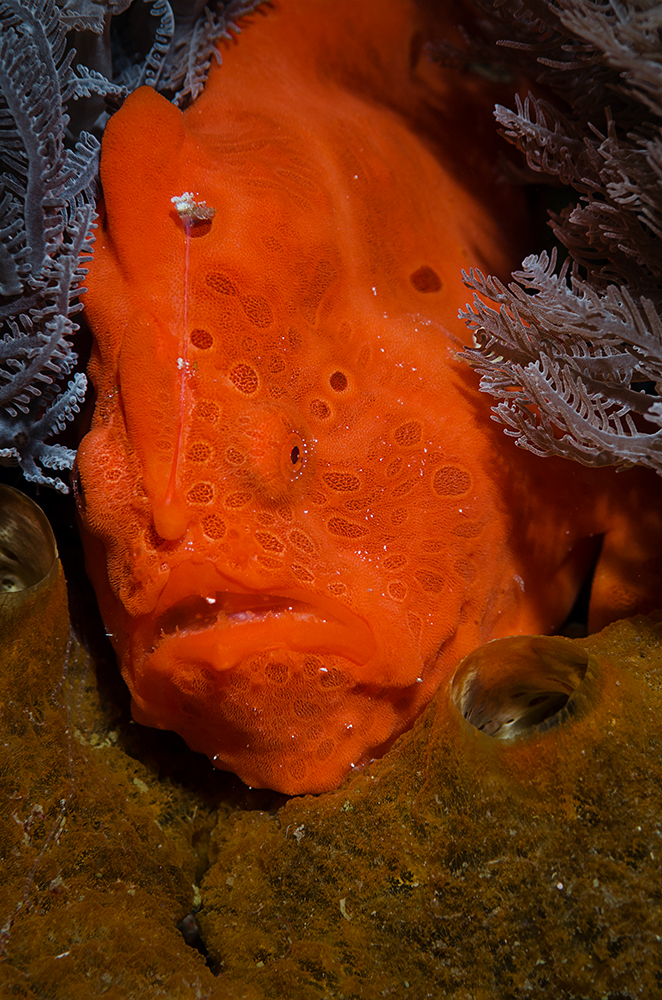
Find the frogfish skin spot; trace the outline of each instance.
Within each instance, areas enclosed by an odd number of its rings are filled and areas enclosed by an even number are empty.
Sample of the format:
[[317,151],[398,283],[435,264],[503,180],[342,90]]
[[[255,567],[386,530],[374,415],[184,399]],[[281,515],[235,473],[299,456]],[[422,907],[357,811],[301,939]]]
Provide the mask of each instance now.
[[[466,330],[456,316],[465,299],[460,272],[471,265],[505,277],[521,258],[527,221],[523,195],[495,180],[492,107],[511,98],[508,89],[429,62],[419,40],[446,38],[461,46],[461,5],[392,0],[277,0],[245,22],[239,40],[223,44],[223,66],[213,66],[205,90],[184,114],[148,87],[137,89],[110,120],[102,145],[100,222],[85,307],[95,341],[89,370],[98,394],[93,422],[79,449],[76,478],[88,569],[130,693],[137,722],[178,731],[190,746],[252,785],[293,793],[332,790],[349,770],[384,752],[413,721],[463,655],[489,640],[513,634],[553,632],[563,621],[594,564],[589,623],[592,628],[659,603],[662,545],[660,483],[643,471],[593,470],[517,450],[490,418],[490,400],[477,392],[475,375],[455,357]],[[216,210],[187,221],[172,205],[185,195]]]

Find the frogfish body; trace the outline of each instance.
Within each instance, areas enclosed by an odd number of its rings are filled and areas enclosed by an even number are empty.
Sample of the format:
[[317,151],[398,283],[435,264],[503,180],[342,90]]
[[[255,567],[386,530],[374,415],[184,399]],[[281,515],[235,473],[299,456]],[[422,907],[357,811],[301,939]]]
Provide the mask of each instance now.
[[[426,37],[456,37],[448,4],[441,13],[413,0],[277,0],[226,49],[199,99],[184,113],[147,87],[133,93],[107,126],[102,152],[103,207],[85,305],[95,339],[90,369],[97,395],[94,419],[77,458],[78,496],[89,571],[141,724],[176,730],[192,747],[252,785],[295,793],[331,790],[350,769],[380,754],[408,727],[461,656],[494,637],[558,629],[594,564],[589,626],[659,605],[662,506],[658,480],[641,471],[590,470],[516,450],[494,423],[472,372],[455,357],[465,330],[456,315],[465,298],[459,272],[470,265],[505,275],[520,258],[527,214],[520,192],[494,182],[493,85],[469,73],[433,67],[422,49]],[[201,208],[198,217],[181,215],[172,201],[185,195]]]

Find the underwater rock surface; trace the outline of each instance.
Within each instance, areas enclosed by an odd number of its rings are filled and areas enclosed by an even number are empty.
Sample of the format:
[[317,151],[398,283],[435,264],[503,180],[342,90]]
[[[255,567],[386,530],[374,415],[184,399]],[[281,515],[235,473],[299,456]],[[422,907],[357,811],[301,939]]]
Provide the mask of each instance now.
[[[229,983],[255,984],[264,998],[283,996],[357,998],[401,997],[488,1000],[495,998],[625,998],[659,996],[662,989],[660,839],[662,784],[659,724],[662,695],[662,615],[623,621],[584,641],[531,637],[497,640],[466,659],[455,685],[447,684],[412,731],[400,739],[387,756],[327,795],[292,799],[274,816],[244,813],[218,825],[212,844],[215,861],[202,885],[203,908],[197,917],[206,943]],[[459,683],[473,687],[475,712],[487,731],[501,705],[507,723],[522,692],[533,705],[522,713],[513,738],[495,739],[466,720],[456,705]],[[545,721],[540,699],[545,694],[551,711],[567,704]],[[481,687],[480,674],[491,672]]]
[[[22,535],[34,530],[33,571],[20,576],[27,557],[16,549],[0,517],[3,562],[0,601],[0,851],[0,995],[38,1000],[168,998],[224,1000],[413,997],[470,1000],[658,997],[662,987],[660,846],[662,662],[662,614],[623,621],[584,641],[528,636],[496,641],[468,656],[410,733],[405,734],[386,757],[349,778],[337,792],[291,799],[248,790],[169,734],[141,728],[131,721],[124,686],[108,680],[115,668],[72,637],[63,572],[46,520],[23,497],[13,517]],[[202,935],[196,951],[179,930],[195,930],[194,915]]]
[[40,509],[18,492],[0,485],[0,832],[0,996],[60,1000],[154,996],[182,997],[213,996],[214,981],[200,954],[186,945],[176,926],[192,905],[197,857],[193,849],[195,804],[189,794],[156,777],[152,770],[120,749],[116,709],[100,696],[90,658],[72,636],[64,576],[49,524]]

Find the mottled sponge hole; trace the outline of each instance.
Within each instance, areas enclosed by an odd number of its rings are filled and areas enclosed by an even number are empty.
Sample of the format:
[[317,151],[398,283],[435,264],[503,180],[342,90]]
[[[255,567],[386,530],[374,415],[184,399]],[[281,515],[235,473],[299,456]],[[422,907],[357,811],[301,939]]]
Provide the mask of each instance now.
[[255,534],[256,539],[265,551],[280,554],[285,550],[285,545],[279,537],[270,532],[257,530]]
[[438,495],[444,497],[455,497],[465,495],[470,490],[472,483],[471,477],[467,470],[461,466],[457,465],[444,465],[437,469],[433,477],[432,484],[433,491]]
[[396,553],[385,558],[383,564],[384,568],[391,572],[401,569],[407,564],[407,557],[401,553]]
[[228,494],[224,499],[224,504],[226,508],[233,511],[241,509],[248,505],[253,499],[253,494],[249,491],[238,491]]
[[301,689],[302,700],[296,699],[292,704],[292,712],[301,718],[317,719],[322,713],[322,707],[306,698],[304,686],[313,685],[322,689],[334,689],[346,687],[352,682],[345,670],[342,660],[327,655],[323,659],[315,655],[301,654],[286,654],[274,651],[256,654],[246,661],[246,667],[253,676],[261,674],[268,684],[282,685],[290,683]]
[[292,545],[293,545],[302,552],[308,555],[313,554],[315,546],[309,536],[298,528],[294,528],[288,533],[288,538]]
[[263,296],[252,294],[241,294],[234,280],[228,275],[222,272],[209,272],[205,278],[207,286],[221,295],[237,298],[247,320],[256,328],[264,329],[272,325],[274,319],[272,311],[267,299]]
[[210,400],[201,399],[195,404],[193,412],[193,417],[211,424],[215,424],[218,420],[221,412],[216,403]]
[[212,502],[214,498],[214,489],[212,484],[207,482],[199,482],[188,491],[186,498],[189,504],[208,504]]
[[212,512],[204,516],[202,520],[202,526],[204,534],[212,540],[221,540],[225,535],[227,530],[227,526],[225,521],[215,513]]
[[336,515],[329,517],[327,524],[327,530],[333,535],[350,540],[361,538],[369,533],[369,528],[364,524],[357,523]]
[[189,447],[187,453],[187,460],[191,462],[200,463],[207,461],[211,457],[212,451],[211,447],[207,443],[199,441],[193,441]]
[[310,584],[314,582],[315,578],[313,573],[300,564],[296,563],[292,563],[290,566],[290,570],[295,577],[301,582]]
[[441,280],[436,272],[429,265],[423,265],[409,275],[409,280],[412,286],[418,291],[422,293],[434,293],[439,291],[442,286]]
[[240,297],[240,302],[245,315],[249,322],[256,327],[262,329],[269,327],[273,322],[273,314],[268,302],[264,297],[255,295],[246,295]]
[[259,376],[253,367],[244,363],[240,363],[233,366],[228,375],[229,380],[238,391],[246,395],[252,395],[256,393],[260,384]]
[[409,421],[396,428],[393,433],[393,437],[396,443],[402,447],[412,447],[417,445],[421,442],[423,434],[422,425],[417,421]]
[[309,405],[309,411],[312,417],[322,420],[328,419],[332,414],[331,407],[324,401],[320,399],[313,399]]
[[238,290],[233,280],[228,275],[221,272],[208,272],[205,278],[206,284],[213,290],[223,295],[230,296],[238,296]]
[[445,578],[441,575],[428,570],[419,570],[414,573],[414,578],[425,591],[434,594],[441,592],[445,584]]
[[212,334],[207,330],[200,328],[196,328],[191,331],[189,335],[189,340],[192,346],[199,350],[208,350],[213,346],[214,340]]
[[360,490],[361,486],[361,480],[354,474],[342,471],[328,471],[323,474],[322,478],[325,484],[337,492],[352,492]]
[[[271,356],[268,363],[268,369],[271,374],[277,375],[285,373],[288,367],[284,358],[280,355],[276,354]],[[256,342],[256,348],[258,346]]]
[[348,384],[348,380],[346,375],[342,371],[338,370],[332,373],[329,378],[329,385],[334,391],[340,393],[346,391]]

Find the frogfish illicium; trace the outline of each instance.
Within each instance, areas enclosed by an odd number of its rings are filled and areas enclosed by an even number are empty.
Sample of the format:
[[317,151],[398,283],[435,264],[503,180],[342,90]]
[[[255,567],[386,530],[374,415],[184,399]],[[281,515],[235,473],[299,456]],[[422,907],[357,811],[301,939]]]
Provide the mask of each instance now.
[[505,96],[479,75],[436,66],[425,56],[425,39],[448,37],[460,43],[453,5],[392,0],[273,0],[223,52],[223,65],[212,69],[205,91],[184,114],[148,87],[135,91],[108,123],[102,153],[103,204],[85,307],[95,338],[90,370],[97,394],[93,423],[77,454],[77,489],[89,572],[140,723],[177,731],[189,745],[250,784],[295,793],[331,790],[350,769],[382,753],[412,722],[462,656],[493,637],[558,629],[594,565],[589,627],[660,604],[662,512],[660,482],[643,471],[592,470],[519,451],[493,421],[473,372],[456,358],[458,343],[469,336],[456,315],[466,300],[460,269],[473,266],[504,276],[519,260],[528,219],[522,193],[496,180],[492,104]]

